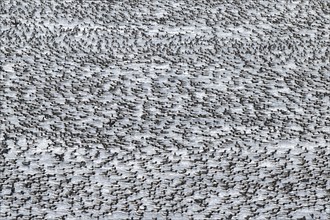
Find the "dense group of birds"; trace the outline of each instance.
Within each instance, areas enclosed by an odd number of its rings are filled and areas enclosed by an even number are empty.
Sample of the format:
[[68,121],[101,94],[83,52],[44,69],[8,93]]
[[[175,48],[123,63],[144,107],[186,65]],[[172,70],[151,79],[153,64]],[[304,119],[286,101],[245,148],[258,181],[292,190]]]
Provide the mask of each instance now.
[[309,0],[291,1],[269,0],[260,1],[212,0],[149,0],[145,1],[86,0],[2,0],[0,4],[0,182],[0,219],[247,219],[329,219],[330,207],[330,50],[330,1]]

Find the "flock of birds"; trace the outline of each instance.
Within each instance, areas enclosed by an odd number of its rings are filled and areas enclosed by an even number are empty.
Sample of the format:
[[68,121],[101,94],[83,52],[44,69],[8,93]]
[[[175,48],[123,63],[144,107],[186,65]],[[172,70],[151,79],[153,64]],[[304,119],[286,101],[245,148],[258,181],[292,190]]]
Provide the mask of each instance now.
[[0,4],[0,168],[0,219],[268,219],[329,219],[330,207],[330,62],[330,6],[328,1],[309,0],[291,1],[237,1],[233,0],[215,1],[152,0],[144,1],[118,1],[2,0]]

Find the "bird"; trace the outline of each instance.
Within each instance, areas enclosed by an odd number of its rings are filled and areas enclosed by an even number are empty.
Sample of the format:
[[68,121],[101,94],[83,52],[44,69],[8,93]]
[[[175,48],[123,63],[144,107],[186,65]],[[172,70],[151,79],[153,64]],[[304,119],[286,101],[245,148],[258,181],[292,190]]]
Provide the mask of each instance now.
[[[254,5],[250,2],[228,2],[223,4],[199,2],[194,3],[157,1],[138,4],[131,2],[74,1],[58,4],[54,2],[39,4],[18,1],[1,7],[3,16],[0,42],[1,102],[0,121],[2,125],[0,155],[3,164],[4,182],[0,188],[11,195],[3,198],[4,207],[3,218],[85,218],[162,218],[161,213],[167,218],[240,218],[244,209],[247,218],[268,218],[275,215],[291,218],[309,218],[297,214],[301,207],[318,207],[313,216],[326,219],[325,196],[314,197],[318,187],[326,190],[327,140],[327,90],[329,83],[327,77],[326,24],[328,19],[321,4],[309,3],[318,16],[309,16],[311,12],[304,4],[270,2]],[[43,211],[32,211],[36,202]],[[308,198],[299,192],[309,192]],[[26,212],[19,212],[23,205]]]

